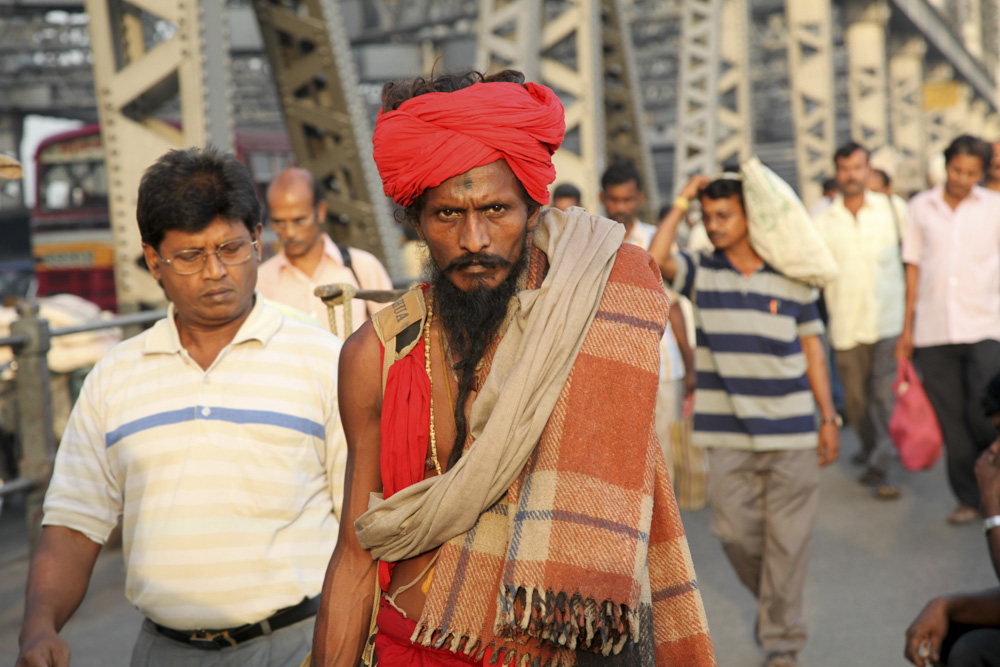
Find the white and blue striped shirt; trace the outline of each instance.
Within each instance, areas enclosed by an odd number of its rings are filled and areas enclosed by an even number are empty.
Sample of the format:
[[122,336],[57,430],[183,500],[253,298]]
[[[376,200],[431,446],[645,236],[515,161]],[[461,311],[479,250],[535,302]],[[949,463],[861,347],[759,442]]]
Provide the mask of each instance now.
[[674,288],[694,302],[697,337],[696,362],[697,377],[693,445],[759,451],[815,448],[816,442],[815,404],[806,374],[807,364],[799,338],[822,334],[823,328],[816,305],[817,290],[779,274],[765,263],[749,277],[736,270],[722,251],[676,254],[678,269],[673,282]]
[[193,361],[180,342],[173,311],[149,330],[118,345],[98,363],[88,377],[67,426],[44,505],[44,524],[70,527],[102,544],[121,517],[127,574],[126,597],[154,622],[177,629],[224,628],[262,620],[277,610],[318,594],[337,538],[346,462],[346,445],[338,409],[337,373],[341,342],[327,332],[284,315],[257,295],[256,304],[239,331],[206,371]]

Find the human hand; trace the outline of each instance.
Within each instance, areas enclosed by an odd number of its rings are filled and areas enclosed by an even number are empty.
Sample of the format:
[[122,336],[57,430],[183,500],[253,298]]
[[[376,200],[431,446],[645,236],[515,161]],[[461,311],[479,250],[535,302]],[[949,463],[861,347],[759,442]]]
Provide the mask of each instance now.
[[824,467],[836,461],[839,454],[839,429],[836,423],[826,422],[821,425],[819,432],[818,453],[820,468]]
[[68,645],[54,630],[50,630],[28,636],[21,636],[21,650],[15,667],[69,667],[70,661],[70,653]]
[[710,177],[702,174],[695,174],[690,179],[679,195],[689,200],[697,198],[701,190],[714,180]]
[[904,329],[897,341],[895,349],[895,355],[897,360],[908,360],[912,358],[914,347],[912,337],[912,333],[908,330]]
[[684,391],[685,401],[690,398],[692,398],[696,389],[696,374],[693,368],[686,371],[683,379],[684,383]]
[[974,469],[981,497],[984,516],[992,516],[1000,514],[1000,439],[992,443],[977,459]]
[[947,603],[943,598],[935,598],[928,603],[909,627],[906,632],[906,641],[904,655],[909,661],[918,667],[934,667],[939,661],[941,644],[948,630]]

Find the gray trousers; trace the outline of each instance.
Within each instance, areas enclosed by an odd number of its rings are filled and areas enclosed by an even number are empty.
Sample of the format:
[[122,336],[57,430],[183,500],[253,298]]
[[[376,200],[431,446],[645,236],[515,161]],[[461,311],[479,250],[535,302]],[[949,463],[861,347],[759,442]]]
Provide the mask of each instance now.
[[978,509],[980,505],[980,495],[974,471],[976,459],[998,436],[991,422],[984,416],[981,401],[985,388],[1000,368],[1000,341],[986,340],[975,343],[920,347],[914,350],[914,360],[921,372],[925,390],[937,416],[944,440],[949,483],[954,494],[960,503]]
[[206,651],[183,644],[160,634],[148,619],[143,622],[132,656],[131,667],[298,667],[311,648],[315,618],[311,617],[272,633],[220,651]]
[[888,427],[895,401],[892,385],[895,379],[897,368],[895,353],[896,337],[879,340],[873,344],[860,344],[850,349],[836,352],[837,364],[845,394],[845,405],[849,422],[858,434],[868,467],[888,474],[893,454],[893,444],[888,432]]
[[816,449],[756,452],[711,448],[709,452],[709,489],[712,511],[711,531],[722,541],[723,548],[739,579],[758,599],[757,641],[766,654],[800,651],[806,643],[807,635],[804,613],[804,587],[814,519],[818,503],[819,468]]

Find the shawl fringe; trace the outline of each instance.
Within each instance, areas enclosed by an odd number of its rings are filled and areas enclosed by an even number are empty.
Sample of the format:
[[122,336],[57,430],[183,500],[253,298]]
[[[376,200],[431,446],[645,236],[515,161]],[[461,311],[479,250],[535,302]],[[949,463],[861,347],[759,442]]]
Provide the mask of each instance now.
[[606,656],[619,653],[625,648],[631,649],[638,641],[640,634],[640,623],[638,611],[610,600],[600,602],[579,593],[555,592],[550,589],[543,591],[536,587],[504,585],[498,601],[498,636],[510,640],[522,633],[559,647],[573,650],[600,653]]

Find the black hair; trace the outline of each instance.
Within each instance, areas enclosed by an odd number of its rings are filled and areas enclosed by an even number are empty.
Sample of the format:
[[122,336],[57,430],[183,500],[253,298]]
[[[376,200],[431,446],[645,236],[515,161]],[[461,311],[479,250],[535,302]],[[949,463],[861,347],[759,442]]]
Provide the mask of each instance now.
[[822,185],[822,189],[824,193],[834,190],[837,190],[839,186],[835,178],[828,178],[823,180]]
[[721,178],[713,181],[703,188],[698,195],[699,199],[705,199],[714,200],[725,199],[734,196],[738,197],[741,206],[745,211],[742,183],[740,180],[728,178]]
[[852,140],[842,145],[836,149],[833,160],[835,166],[838,160],[848,158],[857,151],[862,151],[867,159],[870,158],[870,154],[867,148]]
[[[396,82],[388,82],[383,86],[381,111],[385,113],[396,110],[401,105],[410,99],[428,93],[449,93],[464,89],[478,83],[494,83],[498,82],[524,84],[525,79],[524,74],[516,70],[508,69],[489,75],[471,69],[452,73],[433,75],[427,78],[417,77]],[[397,211],[396,220],[402,224],[405,220],[416,226],[426,203],[425,193],[421,193],[411,204]],[[520,180],[516,179],[521,189],[529,216],[542,206],[530,197]]]
[[879,175],[883,180],[885,186],[887,187],[891,185],[892,180],[888,173],[884,169],[872,168],[872,172]]
[[981,400],[981,404],[983,411],[985,417],[990,418],[999,413],[1000,413],[1000,372],[991,379],[983,393]]
[[157,250],[167,232],[173,230],[189,233],[196,233],[206,228],[219,218],[232,222],[242,222],[252,234],[260,221],[261,207],[256,197],[252,179],[247,169],[231,154],[209,147],[168,151],[145,171],[140,182],[136,215],[142,241]]
[[582,198],[581,191],[575,186],[569,183],[561,183],[556,186],[551,197],[554,199],[559,198],[574,198],[577,202],[581,202]]
[[642,185],[639,172],[635,165],[629,161],[619,161],[607,168],[601,178],[601,189],[606,191],[610,186],[626,184],[630,182],[635,182],[638,191],[642,191]]
[[382,90],[382,103],[381,112],[386,113],[396,110],[401,105],[410,99],[424,94],[437,92],[452,93],[479,83],[509,82],[523,85],[525,80],[524,74],[516,70],[508,69],[489,75],[469,69],[456,72],[436,75],[432,74],[429,78],[420,77],[385,83]]
[[971,135],[960,135],[954,139],[944,151],[944,155],[946,164],[950,162],[954,157],[961,155],[968,155],[981,158],[982,166],[984,170],[989,167],[992,157],[992,148],[990,144],[979,138]]

